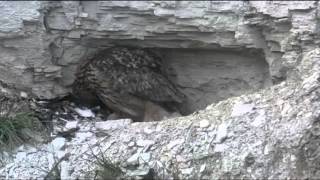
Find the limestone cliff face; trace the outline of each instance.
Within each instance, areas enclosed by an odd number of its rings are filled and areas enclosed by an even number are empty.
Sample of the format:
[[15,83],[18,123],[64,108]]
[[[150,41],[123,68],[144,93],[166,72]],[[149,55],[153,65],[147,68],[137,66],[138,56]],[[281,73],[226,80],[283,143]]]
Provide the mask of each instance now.
[[[114,45],[128,45],[152,48],[175,48],[179,50],[189,48],[246,52],[256,51],[260,53],[268,64],[268,70],[272,79],[295,78],[299,78],[294,67],[299,63],[305,52],[319,44],[319,4],[313,1],[303,2],[252,2],[242,1],[226,2],[158,1],[133,2],[127,1],[110,1],[80,2],[1,2],[0,6],[1,12],[0,20],[1,24],[1,81],[12,84],[39,97],[50,98],[64,95],[70,90],[69,86],[73,82],[75,69],[80,60],[89,56],[95,51]],[[250,89],[259,89],[256,85]]]
[[[315,1],[235,1],[217,2],[203,1],[199,2],[187,1],[89,1],[85,2],[70,1],[62,2],[0,2],[0,76],[1,84],[9,84],[36,96],[49,99],[67,94],[74,79],[74,73],[80,61],[91,56],[97,51],[113,46],[131,46],[148,48],[164,57],[171,78],[184,92],[189,98],[185,108],[190,112],[202,110],[185,117],[174,118],[166,121],[156,122],[133,123],[129,120],[99,122],[86,129],[86,138],[72,140],[59,149],[59,154],[68,155],[68,160],[63,160],[63,169],[73,169],[60,174],[68,178],[92,176],[95,168],[93,164],[83,160],[88,157],[89,147],[100,148],[111,159],[120,164],[128,176],[146,175],[151,168],[161,177],[165,179],[176,176],[182,179],[265,178],[275,179],[294,178],[316,178],[320,176],[319,122],[320,66],[320,4]],[[22,160],[6,166],[0,170],[0,176],[12,178],[23,177],[45,177],[44,172],[31,170],[28,158],[35,159],[47,156],[47,151],[39,151]],[[42,160],[43,164],[50,164],[49,160]],[[109,134],[105,137],[101,138],[101,134]]]

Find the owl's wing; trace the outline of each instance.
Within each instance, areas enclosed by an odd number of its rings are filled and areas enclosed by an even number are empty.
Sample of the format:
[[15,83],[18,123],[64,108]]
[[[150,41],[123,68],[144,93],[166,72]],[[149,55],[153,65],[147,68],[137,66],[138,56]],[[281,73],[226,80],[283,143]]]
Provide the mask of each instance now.
[[97,55],[92,62],[97,69],[93,72],[99,73],[95,75],[95,82],[101,85],[102,88],[109,89],[117,92],[121,94],[129,94],[141,98],[157,102],[176,102],[180,103],[186,98],[169,80],[164,74],[162,70],[162,63],[160,58],[148,51],[134,48],[111,48]]
[[156,102],[173,102],[182,103],[186,96],[178,90],[170,80],[169,80],[163,75],[146,68],[143,68],[138,70],[131,70],[130,72],[124,73],[127,75],[119,75],[117,80],[116,80],[114,85],[114,89],[116,89],[120,92],[127,93],[138,97]]

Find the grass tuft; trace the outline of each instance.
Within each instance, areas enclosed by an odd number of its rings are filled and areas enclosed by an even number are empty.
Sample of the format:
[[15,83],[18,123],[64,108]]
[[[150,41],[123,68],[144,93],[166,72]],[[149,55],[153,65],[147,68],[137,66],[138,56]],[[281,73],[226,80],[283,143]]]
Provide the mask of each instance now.
[[[125,178],[124,177],[124,173],[122,169],[121,168],[119,163],[114,163],[106,156],[105,156],[100,147],[99,145],[96,150],[93,150],[93,148],[90,148],[91,152],[91,155],[89,152],[88,156],[91,157],[88,161],[95,164],[95,169],[93,174],[94,176],[93,180],[94,179],[113,180],[127,179]],[[97,151],[98,149],[98,153]]]
[[36,117],[34,113],[26,108],[28,103],[19,99],[13,99],[5,97],[0,97],[0,150],[4,150],[7,148],[11,149],[15,147],[20,144],[25,142],[33,138],[27,133],[27,130],[37,132],[41,131],[42,125],[40,121]]
[[12,147],[23,142],[27,141],[27,138],[23,132],[24,129],[33,129],[37,127],[39,127],[39,123],[37,123],[37,121],[36,117],[34,117],[33,113],[26,112],[22,112],[20,113],[15,114],[17,115],[9,116],[0,116],[0,146],[3,147]]

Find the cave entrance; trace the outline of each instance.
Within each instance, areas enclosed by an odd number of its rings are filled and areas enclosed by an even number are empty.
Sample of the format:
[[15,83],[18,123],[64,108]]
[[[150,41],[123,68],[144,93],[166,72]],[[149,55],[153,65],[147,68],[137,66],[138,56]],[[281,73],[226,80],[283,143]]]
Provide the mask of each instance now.
[[[188,115],[196,111],[203,109],[209,105],[234,96],[238,96],[247,93],[253,92],[270,86],[272,83],[269,71],[269,66],[265,60],[264,53],[261,51],[249,49],[235,50],[231,49],[200,49],[188,48],[184,49],[178,48],[145,48],[159,55],[163,61],[168,78],[186,95],[186,102],[179,106],[180,114],[184,115]],[[157,114],[157,108],[152,110],[152,114]]]
[[168,49],[163,48],[159,49],[154,49],[162,58],[168,70],[168,75],[172,82],[174,82],[187,97],[187,101],[181,108],[184,114],[190,114],[195,111],[203,109],[210,104],[235,96],[252,92],[271,86],[271,79],[269,71],[269,67],[262,51],[252,50],[247,49],[241,50],[217,50],[195,49]]

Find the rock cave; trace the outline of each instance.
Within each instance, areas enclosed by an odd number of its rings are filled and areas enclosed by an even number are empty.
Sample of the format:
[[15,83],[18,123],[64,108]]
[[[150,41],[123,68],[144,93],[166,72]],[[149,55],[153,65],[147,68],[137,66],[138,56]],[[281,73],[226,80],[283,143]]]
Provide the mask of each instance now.
[[[216,103],[227,98],[241,95],[247,93],[253,92],[271,86],[272,82],[269,71],[269,67],[266,61],[262,50],[250,49],[202,48],[161,48],[144,46],[142,49],[146,49],[158,55],[162,60],[166,75],[179,89],[182,93],[186,95],[186,102],[180,105],[178,114],[188,115],[196,111],[202,110],[212,103]],[[130,43],[136,45],[134,47],[145,43],[143,41]],[[124,47],[131,47],[126,44],[120,44]],[[97,47],[101,51],[105,51],[105,49]],[[101,102],[99,104],[106,108]]]
[[[317,179],[320,175],[319,120],[320,110],[320,7],[318,1],[0,1],[0,179],[193,179]],[[127,117],[116,117],[110,109],[101,102],[91,106],[83,105],[87,100],[74,101],[72,89],[80,63],[109,48],[122,46],[146,49],[162,58],[165,75],[187,98],[179,107],[180,114],[173,113],[160,120],[149,118],[137,121]],[[162,108],[155,109],[151,114],[158,114]]]

